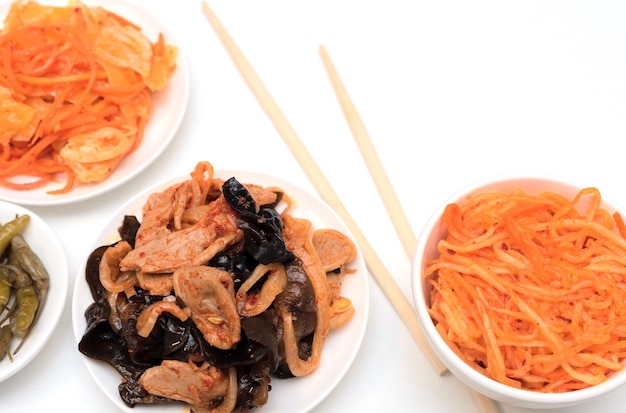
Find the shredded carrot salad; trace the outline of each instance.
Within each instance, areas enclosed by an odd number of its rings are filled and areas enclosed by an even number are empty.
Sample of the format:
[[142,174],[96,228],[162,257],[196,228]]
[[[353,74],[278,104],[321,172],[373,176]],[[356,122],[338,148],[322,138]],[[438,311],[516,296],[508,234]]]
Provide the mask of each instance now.
[[443,219],[449,234],[438,243],[439,257],[428,262],[424,275],[433,287],[430,296],[430,313],[440,335],[462,359],[478,371],[504,384],[541,392],[564,392],[585,388],[603,382],[612,373],[622,369],[626,353],[626,244],[623,220],[619,214],[612,214],[601,206],[601,193],[595,188],[582,189],[571,201],[553,191],[531,196],[519,191],[508,193],[482,193],[470,196],[464,203],[447,205]]
[[89,7],[78,1],[70,1],[67,6],[48,6],[32,2],[16,1],[11,6],[0,35],[0,185],[19,190],[38,188],[64,179],[65,183],[48,193],[68,193],[77,182],[99,182],[107,178],[120,162],[140,144],[151,110],[151,93],[163,88],[175,69],[178,49],[166,43],[162,33],[153,44],[141,31],[140,27],[101,7]]

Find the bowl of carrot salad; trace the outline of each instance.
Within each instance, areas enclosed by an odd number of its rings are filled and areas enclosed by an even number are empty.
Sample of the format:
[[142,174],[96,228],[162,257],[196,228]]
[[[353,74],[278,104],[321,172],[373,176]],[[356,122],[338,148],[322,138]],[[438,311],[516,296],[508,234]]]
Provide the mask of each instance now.
[[526,408],[559,408],[580,403],[614,390],[626,381],[626,229],[623,212],[595,187],[585,187],[558,177],[521,176],[503,176],[479,182],[459,192],[442,204],[425,225],[419,237],[413,261],[412,284],[414,303],[427,338],[434,351],[453,374],[473,389],[497,401]]

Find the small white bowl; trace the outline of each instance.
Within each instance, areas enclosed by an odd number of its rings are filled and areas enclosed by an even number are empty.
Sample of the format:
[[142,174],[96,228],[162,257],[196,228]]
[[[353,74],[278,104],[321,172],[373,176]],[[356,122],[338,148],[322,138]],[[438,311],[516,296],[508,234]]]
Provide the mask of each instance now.
[[[29,214],[30,218],[28,226],[21,233],[31,248],[41,259],[49,274],[50,284],[46,299],[36,323],[19,351],[13,357],[13,363],[5,356],[0,362],[0,383],[18,372],[38,355],[53,334],[59,321],[67,299],[68,293],[69,274],[67,259],[62,245],[56,235],[43,219],[30,210],[8,202],[0,201],[0,223],[5,224],[19,215]],[[14,338],[12,344],[11,350],[14,350],[18,343],[18,339]]]
[[[547,191],[558,193],[572,199],[582,187],[563,178],[526,175],[528,176],[503,176],[481,181],[456,193],[440,206],[424,226],[418,240],[412,264],[412,289],[414,304],[427,339],[436,355],[458,379],[476,391],[497,401],[524,408],[539,409],[561,408],[588,401],[611,391],[626,383],[626,370],[622,370],[600,384],[585,389],[560,393],[545,393],[515,388],[498,382],[480,373],[467,364],[453,352],[437,331],[428,311],[428,296],[430,291],[426,286],[422,276],[426,260],[438,257],[437,243],[448,234],[441,219],[446,205],[455,202],[461,202],[471,193],[491,191],[508,191],[519,188],[529,195]],[[602,194],[603,207],[610,211],[615,211],[618,207]]]

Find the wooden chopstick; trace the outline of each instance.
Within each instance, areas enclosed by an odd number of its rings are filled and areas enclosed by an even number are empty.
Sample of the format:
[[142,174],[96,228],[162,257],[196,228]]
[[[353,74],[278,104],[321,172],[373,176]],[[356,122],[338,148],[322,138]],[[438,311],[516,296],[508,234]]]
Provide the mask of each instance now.
[[353,104],[324,46],[319,47],[319,52],[337,96],[344,114],[351,129],[362,155],[365,160],[383,202],[385,206],[408,257],[412,257],[416,244],[416,239],[409,222],[383,166],[372,143],[366,128],[358,112]]
[[[364,124],[343,83],[331,59],[324,46],[321,45],[319,52],[345,116],[360,149],[363,157],[387,209],[397,231],[404,245],[408,258],[412,259],[416,242],[416,238],[379,158]],[[471,389],[470,390],[482,413],[498,413],[498,408],[493,400]]]
[[344,221],[355,238],[370,271],[394,308],[409,330],[424,354],[438,374],[442,374],[447,370],[444,364],[439,360],[430,347],[424,335],[418,318],[412,307],[363,234],[342,203],[330,184],[325,177],[274,100],[253,68],[207,3],[203,0],[203,10],[216,33],[249,87],[320,195],[335,211]]

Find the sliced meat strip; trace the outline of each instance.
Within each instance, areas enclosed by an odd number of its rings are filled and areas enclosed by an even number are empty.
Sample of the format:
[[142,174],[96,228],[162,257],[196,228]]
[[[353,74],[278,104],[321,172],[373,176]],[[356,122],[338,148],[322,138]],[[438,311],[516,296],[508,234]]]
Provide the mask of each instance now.
[[173,288],[172,273],[162,273],[158,274],[154,273],[147,273],[137,272],[136,274],[137,282],[141,288],[153,295],[168,296],[172,291]]
[[163,360],[160,365],[149,368],[141,375],[139,382],[146,391],[151,394],[185,402],[192,406],[207,409],[214,407],[229,390],[229,375],[207,363],[197,367],[194,363],[172,360]]
[[255,201],[257,207],[274,204],[277,200],[277,193],[274,191],[277,189],[267,188],[259,185],[251,184],[243,184],[250,194]]
[[164,233],[169,233],[168,225],[174,216],[175,212],[180,206],[181,203],[186,202],[186,191],[188,187],[188,183],[184,182],[183,183],[175,184],[160,192],[152,193],[144,205],[142,211],[142,221],[136,235],[135,246],[141,246],[157,235]]
[[328,272],[338,269],[355,258],[357,254],[356,245],[345,234],[333,229],[322,229],[314,231],[312,241],[315,248],[322,262],[325,271]]
[[120,266],[122,271],[133,270],[149,273],[157,273],[172,272],[178,268],[188,265],[199,265],[207,263],[214,256],[228,247],[240,241],[243,237],[243,232],[237,228],[236,214],[230,208],[222,196],[210,204],[205,215],[197,224],[179,231],[158,234],[128,253],[121,262]]
[[173,275],[173,283],[175,293],[191,311],[191,318],[208,343],[220,349],[230,349],[240,340],[241,332],[240,318],[236,308],[234,288],[234,283],[229,273],[216,268],[205,266],[193,266],[177,269]]

